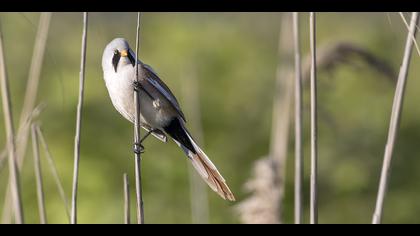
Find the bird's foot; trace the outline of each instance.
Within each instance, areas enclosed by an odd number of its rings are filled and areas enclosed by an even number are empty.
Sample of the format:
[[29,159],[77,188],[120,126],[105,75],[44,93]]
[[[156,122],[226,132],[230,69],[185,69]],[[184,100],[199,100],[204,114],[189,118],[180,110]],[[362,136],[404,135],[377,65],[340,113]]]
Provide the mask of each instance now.
[[134,143],[133,148],[133,152],[138,155],[142,153],[144,153],[145,149],[143,145],[140,143]]
[[135,80],[133,83],[134,89],[134,91],[139,92],[141,88],[141,86],[140,82]]
[[[143,90],[144,94],[145,92],[147,96],[153,101],[157,100],[143,87],[143,86],[140,82],[140,78],[139,81],[135,80],[134,79],[133,85],[135,93],[136,92],[140,92],[140,90]],[[155,104],[154,105],[155,107]]]

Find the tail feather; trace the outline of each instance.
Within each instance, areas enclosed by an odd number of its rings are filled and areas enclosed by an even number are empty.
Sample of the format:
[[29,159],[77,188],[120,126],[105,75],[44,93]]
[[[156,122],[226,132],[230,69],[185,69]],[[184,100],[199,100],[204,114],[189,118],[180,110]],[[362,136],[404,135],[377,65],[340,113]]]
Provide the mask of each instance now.
[[[212,189],[219,194],[222,198],[226,200],[235,201],[235,197],[227,185],[225,180],[211,161],[203,151],[196,145],[194,141],[192,142],[198,153],[189,158],[196,169],[205,169],[205,175],[201,174],[201,176]],[[200,171],[197,172],[202,173]]]
[[[188,132],[183,125],[179,123],[181,127],[189,142],[185,145],[173,137],[176,137],[170,133],[177,145],[181,147],[188,157],[192,164],[199,174],[212,190],[219,194],[222,198],[226,200],[235,201],[235,197],[229,188],[225,180],[219,172],[216,167],[207,156],[196,143]],[[191,147],[186,147],[191,145],[194,150],[190,150]]]

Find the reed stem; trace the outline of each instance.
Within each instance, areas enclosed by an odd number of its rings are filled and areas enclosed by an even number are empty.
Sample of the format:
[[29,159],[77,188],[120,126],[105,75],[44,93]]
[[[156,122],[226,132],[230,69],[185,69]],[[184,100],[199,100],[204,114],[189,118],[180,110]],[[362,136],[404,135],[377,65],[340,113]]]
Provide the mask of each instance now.
[[317,181],[318,163],[317,128],[317,92],[316,69],[316,20],[314,12],[310,12],[310,17],[309,21],[310,27],[310,37],[311,59],[310,87],[311,113],[310,117],[311,129],[311,166],[310,189],[310,224],[318,224],[318,185]]
[[295,196],[294,200],[295,206],[294,216],[296,224],[301,224],[303,220],[303,162],[302,139],[302,88],[301,65],[300,49],[299,24],[299,13],[295,12],[293,14],[293,35],[294,39],[295,63]]
[[380,180],[375,210],[372,221],[373,224],[380,224],[382,220],[384,201],[387,189],[389,177],[391,169],[391,163],[400,124],[400,120],[401,116],[406,85],[413,46],[417,30],[416,26],[419,21],[419,16],[417,12],[413,12],[412,15],[409,30],[406,41],[403,59],[399,74],[393,102],[387,142],[385,148],[383,163]]
[[[136,192],[137,214],[137,224],[144,224],[144,210],[142,193],[141,170],[141,156],[140,152],[135,152],[135,166]],[[139,91],[134,90],[134,95],[135,113],[134,134],[134,141],[135,145],[139,144],[140,140],[140,103],[139,98],[140,100]],[[138,60],[139,44],[139,40],[140,34],[139,36],[140,26],[140,18],[141,14],[138,11],[137,18],[136,41],[136,58],[135,71],[136,79],[135,77],[136,82],[139,82]]]
[[83,16],[83,29],[82,38],[81,59],[79,81],[79,96],[77,110],[76,127],[76,131],[74,149],[74,167],[73,178],[72,199],[71,224],[77,224],[77,205],[78,183],[79,164],[80,156],[80,137],[82,122],[83,103],[84,93],[85,70],[86,58],[87,35],[88,17],[88,13],[84,11]]
[[15,138],[12,111],[12,107],[10,95],[9,86],[6,67],[3,44],[3,37],[1,27],[0,30],[0,81],[2,101],[3,111],[4,116],[7,139],[8,161],[9,171],[9,184],[11,195],[11,199],[13,207],[15,219],[16,223],[20,224],[24,223],[24,220],[22,204],[20,187],[19,172],[17,164],[17,160]]
[[129,182],[127,173],[124,173],[123,177],[124,185],[124,222],[125,224],[129,224],[131,223],[131,219],[130,214],[131,216],[130,209],[130,197]]
[[47,219],[45,205],[44,190],[43,185],[42,174],[40,158],[39,151],[39,145],[37,133],[36,134],[37,125],[33,124],[31,128],[32,139],[33,151],[34,163],[34,167],[36,182],[37,193],[38,203],[38,207],[40,219],[40,223],[43,224],[47,224]]
[[40,126],[37,125],[36,128],[37,134],[39,138],[41,144],[44,149],[45,153],[49,166],[60,195],[65,207],[67,217],[69,222],[71,222],[70,218],[70,212],[69,208],[68,199],[65,193],[62,182],[60,178],[53,158],[48,145],[46,141]]

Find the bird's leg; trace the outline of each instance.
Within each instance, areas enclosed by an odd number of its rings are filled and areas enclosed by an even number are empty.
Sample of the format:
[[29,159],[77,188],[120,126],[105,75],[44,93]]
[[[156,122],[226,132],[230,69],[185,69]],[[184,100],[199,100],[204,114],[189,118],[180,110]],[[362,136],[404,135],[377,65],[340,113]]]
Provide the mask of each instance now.
[[148,134],[146,134],[142,137],[138,143],[134,143],[134,147],[133,149],[134,153],[138,154],[143,153],[144,153],[145,148],[144,147],[142,144],[142,143],[151,133],[155,131],[155,129],[151,129],[151,130],[146,133]]
[[[136,142],[134,143],[133,152],[137,154],[144,153],[144,149],[145,149],[142,143],[154,130],[155,129],[151,129],[145,136],[143,136],[138,143]],[[135,79],[133,83],[134,91],[138,93],[142,90],[153,100],[155,100],[154,99],[148,91],[144,89],[140,82],[136,80]]]
[[140,143],[141,144],[149,135],[155,131],[155,129],[150,129],[152,130],[148,131],[148,133],[141,138]]

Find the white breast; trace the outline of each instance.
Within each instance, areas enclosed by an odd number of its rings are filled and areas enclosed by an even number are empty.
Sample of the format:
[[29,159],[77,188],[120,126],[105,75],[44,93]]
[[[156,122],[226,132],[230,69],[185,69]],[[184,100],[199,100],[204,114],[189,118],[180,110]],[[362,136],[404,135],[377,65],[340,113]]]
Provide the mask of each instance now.
[[104,78],[109,95],[114,106],[118,112],[131,122],[134,122],[134,118],[133,89],[132,81],[123,75],[127,73],[116,73],[113,71],[104,72]]

